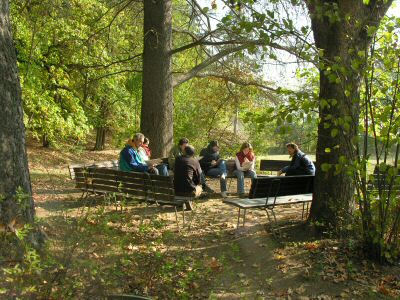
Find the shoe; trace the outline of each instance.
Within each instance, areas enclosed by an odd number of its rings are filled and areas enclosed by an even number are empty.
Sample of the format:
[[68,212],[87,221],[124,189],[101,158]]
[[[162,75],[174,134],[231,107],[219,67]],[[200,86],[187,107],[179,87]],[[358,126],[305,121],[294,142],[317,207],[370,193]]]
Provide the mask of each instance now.
[[215,191],[207,185],[204,185],[203,188],[203,192],[205,192],[211,194],[215,193]]
[[227,198],[227,192],[225,191],[223,192],[221,192],[222,199],[223,198]]

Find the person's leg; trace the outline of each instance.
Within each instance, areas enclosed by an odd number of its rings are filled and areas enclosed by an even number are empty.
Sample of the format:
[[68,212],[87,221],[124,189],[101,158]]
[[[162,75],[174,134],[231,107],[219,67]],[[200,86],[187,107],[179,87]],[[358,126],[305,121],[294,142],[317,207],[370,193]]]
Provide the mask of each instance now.
[[207,185],[206,180],[205,174],[206,173],[202,172],[200,177],[200,181],[204,192],[212,194],[213,193],[215,193],[215,191]]
[[159,164],[161,165],[157,165],[156,168],[157,169],[159,174],[163,176],[169,176],[169,173],[166,165],[164,164]]
[[235,170],[233,174],[237,177],[237,192],[239,195],[244,194],[244,172],[239,170]]
[[[221,193],[225,192],[225,194],[226,194],[227,188],[226,183],[227,169],[226,162],[227,161],[223,160],[218,164],[218,168],[220,171],[221,176],[220,177],[220,181]],[[225,197],[226,195],[222,195]]]
[[217,167],[216,167],[208,170],[206,175],[212,177],[220,177],[220,183],[221,193],[225,193],[221,196],[226,197],[226,178],[225,180],[226,174],[222,173],[221,169]]

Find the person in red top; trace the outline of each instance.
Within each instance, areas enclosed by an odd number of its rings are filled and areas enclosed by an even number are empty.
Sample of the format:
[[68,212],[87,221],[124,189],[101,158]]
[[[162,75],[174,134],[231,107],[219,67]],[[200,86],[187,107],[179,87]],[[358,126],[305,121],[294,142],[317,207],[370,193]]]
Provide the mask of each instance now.
[[244,192],[244,178],[249,177],[253,179],[257,177],[255,170],[255,156],[251,144],[247,142],[242,144],[239,152],[236,155],[235,159],[236,169],[233,174],[237,177],[237,191],[240,197],[246,196]]
[[151,157],[151,149],[149,147],[149,140],[146,136],[144,139],[144,141],[141,147],[142,148],[145,150],[146,155],[148,158],[149,160]]

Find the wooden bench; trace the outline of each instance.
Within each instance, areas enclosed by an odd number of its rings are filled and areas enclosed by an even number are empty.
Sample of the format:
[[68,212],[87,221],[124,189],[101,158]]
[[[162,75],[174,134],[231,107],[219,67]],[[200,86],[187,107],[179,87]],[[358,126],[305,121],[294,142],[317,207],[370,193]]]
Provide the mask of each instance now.
[[87,194],[105,194],[112,195],[116,200],[125,199],[133,199],[140,202],[144,202],[148,205],[154,203],[158,205],[165,205],[174,206],[176,219],[178,225],[177,208],[182,208],[183,218],[183,225],[185,221],[185,209],[191,210],[194,197],[190,197],[176,196],[174,192],[173,177],[157,175],[139,172],[126,172],[112,169],[91,167],[73,167],[76,188],[80,189]]
[[249,194],[249,198],[243,199],[227,199],[223,200],[223,203],[238,207],[237,227],[239,227],[241,212],[243,209],[243,227],[245,223],[246,213],[246,209],[261,209],[266,211],[268,219],[271,221],[268,211],[271,211],[276,223],[276,218],[274,210],[275,207],[280,205],[301,203],[303,204],[302,219],[304,214],[305,205],[312,201],[313,195],[312,196],[313,190],[314,175],[300,175],[298,176],[259,176],[253,180]]
[[[290,165],[291,160],[265,160],[265,159],[260,161],[260,171],[268,171],[272,173],[273,172],[277,172],[279,171],[286,166]],[[315,166],[316,163],[317,162],[313,162]]]

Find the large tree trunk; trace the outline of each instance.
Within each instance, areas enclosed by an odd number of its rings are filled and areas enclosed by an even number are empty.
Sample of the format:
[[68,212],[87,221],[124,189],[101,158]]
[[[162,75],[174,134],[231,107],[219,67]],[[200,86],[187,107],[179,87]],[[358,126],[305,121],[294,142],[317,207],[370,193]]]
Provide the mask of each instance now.
[[[355,158],[355,143],[357,143],[359,113],[359,91],[361,75],[364,67],[362,63],[352,66],[352,61],[360,60],[359,53],[364,53],[372,37],[367,34],[368,25],[378,26],[382,18],[390,5],[391,1],[371,0],[369,5],[365,5],[362,0],[338,0],[334,1],[320,0],[311,0],[307,2],[311,20],[316,46],[324,52],[319,61],[325,65],[320,70],[319,117],[317,151],[317,168],[314,197],[311,209],[310,218],[327,228],[339,229],[348,222],[353,204],[354,188],[353,179],[342,166],[351,165]],[[336,21],[333,19],[335,13],[341,18]],[[333,4],[337,5],[337,12],[333,8]]]
[[144,41],[143,64],[142,102],[141,115],[141,130],[150,140],[154,157],[166,157],[173,144],[173,95],[171,65],[172,27],[172,0],[154,0],[152,1],[144,1]]
[[[9,17],[9,1],[5,0],[0,2],[0,103],[2,108],[0,112],[0,193],[6,200],[1,202],[0,215],[0,224],[7,225],[11,229],[13,223],[16,218],[18,222],[33,222],[34,216],[34,205],[31,193],[31,189],[27,158],[25,146],[25,130],[23,120],[23,113],[20,84],[16,61],[16,54],[12,39],[11,28]],[[16,200],[16,194],[19,187],[26,196],[22,202]]]

